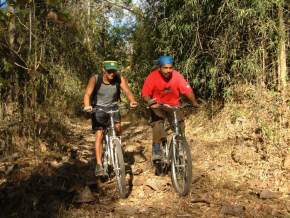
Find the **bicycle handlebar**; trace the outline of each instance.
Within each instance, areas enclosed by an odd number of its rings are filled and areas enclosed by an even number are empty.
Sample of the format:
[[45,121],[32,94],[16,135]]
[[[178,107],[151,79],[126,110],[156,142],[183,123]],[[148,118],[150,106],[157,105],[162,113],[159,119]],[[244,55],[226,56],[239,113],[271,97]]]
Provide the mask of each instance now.
[[[98,105],[93,107],[92,109],[93,110],[88,113],[93,113],[97,111],[101,111],[106,113],[108,114],[115,113],[120,111],[120,109],[124,109],[131,108],[131,107],[125,104],[121,104],[113,103],[114,104],[104,106]],[[111,109],[116,106],[118,106],[118,109],[115,110]],[[83,112],[88,112],[86,111],[85,111]]]
[[108,110],[108,111],[101,108],[94,107],[91,112],[92,113],[97,112],[95,111],[100,111],[104,112],[108,114],[119,112],[119,109],[115,110]]
[[159,108],[169,109],[175,111],[179,110],[186,107],[191,107],[192,105],[188,103],[185,103],[179,106],[172,106],[167,104],[161,103],[159,103]]

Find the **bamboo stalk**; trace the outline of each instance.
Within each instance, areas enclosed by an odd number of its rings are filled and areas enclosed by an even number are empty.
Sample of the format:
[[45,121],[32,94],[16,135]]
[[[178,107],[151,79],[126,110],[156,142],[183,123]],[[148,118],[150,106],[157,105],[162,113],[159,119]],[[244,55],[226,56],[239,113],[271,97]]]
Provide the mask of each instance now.
[[279,29],[279,44],[278,63],[278,81],[279,79],[278,85],[280,91],[284,92],[285,88],[286,90],[287,82],[287,75],[286,52],[286,43],[285,36],[286,32],[285,27],[283,15],[283,9],[281,5],[278,7]]

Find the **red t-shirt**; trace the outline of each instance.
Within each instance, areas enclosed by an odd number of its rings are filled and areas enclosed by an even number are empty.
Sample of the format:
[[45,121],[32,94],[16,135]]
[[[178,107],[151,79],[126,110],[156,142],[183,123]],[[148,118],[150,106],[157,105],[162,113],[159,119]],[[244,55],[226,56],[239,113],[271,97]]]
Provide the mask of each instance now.
[[157,104],[158,103],[163,103],[168,104],[172,106],[177,106],[181,103],[179,101],[180,93],[186,96],[188,96],[192,91],[191,87],[190,86],[181,74],[177,71],[173,71],[171,79],[167,82],[158,70],[154,70],[149,74],[144,83],[142,90],[142,96],[148,96],[153,99],[156,99]]

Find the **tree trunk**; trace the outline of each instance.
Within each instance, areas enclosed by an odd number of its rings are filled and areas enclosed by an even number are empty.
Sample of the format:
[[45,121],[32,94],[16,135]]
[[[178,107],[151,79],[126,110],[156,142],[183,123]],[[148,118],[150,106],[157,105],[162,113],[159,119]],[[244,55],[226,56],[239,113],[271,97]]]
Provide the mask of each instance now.
[[265,44],[263,40],[262,42],[261,59],[261,70],[259,71],[257,79],[258,79],[257,83],[261,85],[260,86],[264,88],[265,86],[266,88],[266,62],[265,64],[266,60],[266,56],[267,54],[265,50]]
[[279,25],[279,40],[278,59],[278,86],[279,90],[283,92],[286,88],[287,84],[287,73],[286,54],[286,45],[285,38],[286,33],[284,21],[283,16],[283,8],[281,4],[278,9],[278,14],[279,22],[278,27]]
[[[13,15],[8,25],[9,42],[9,46],[14,49],[15,47],[15,33],[16,29],[15,24],[15,18]],[[14,11],[13,7],[9,6],[8,8],[8,12],[11,13],[15,13],[12,11]]]
[[90,20],[90,10],[91,4],[90,0],[88,0],[87,5],[87,10],[88,20],[88,24]]

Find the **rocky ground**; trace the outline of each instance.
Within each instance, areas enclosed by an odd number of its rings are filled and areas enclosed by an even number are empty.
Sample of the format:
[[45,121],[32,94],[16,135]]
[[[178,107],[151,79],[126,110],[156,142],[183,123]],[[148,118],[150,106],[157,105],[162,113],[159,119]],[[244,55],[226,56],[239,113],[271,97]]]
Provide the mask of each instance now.
[[290,217],[290,158],[288,153],[279,154],[279,148],[265,151],[258,130],[250,136],[229,132],[225,134],[216,129],[217,125],[214,121],[201,122],[199,116],[188,116],[186,123],[186,134],[192,150],[193,168],[193,180],[190,193],[185,197],[178,196],[173,189],[169,176],[155,176],[150,160],[151,148],[151,130],[149,125],[140,119],[129,122],[124,122],[123,140],[128,173],[128,180],[131,184],[129,196],[125,199],[119,199],[114,180],[104,181],[97,180],[93,173],[93,150],[94,136],[89,132],[90,124],[88,120],[74,120],[69,122],[69,130],[63,151],[51,151],[46,144],[40,144],[37,153],[28,152],[24,159],[17,153],[0,161],[0,217],[146,217],[150,216],[155,217]]

